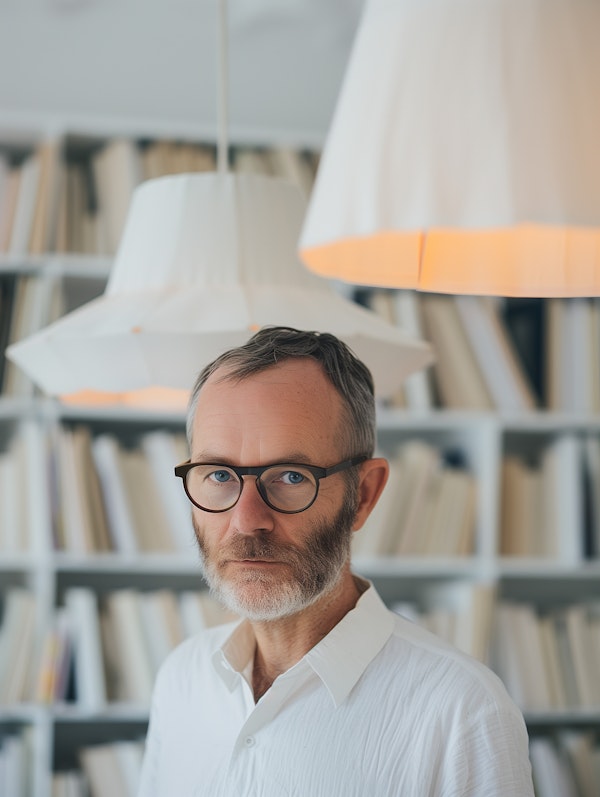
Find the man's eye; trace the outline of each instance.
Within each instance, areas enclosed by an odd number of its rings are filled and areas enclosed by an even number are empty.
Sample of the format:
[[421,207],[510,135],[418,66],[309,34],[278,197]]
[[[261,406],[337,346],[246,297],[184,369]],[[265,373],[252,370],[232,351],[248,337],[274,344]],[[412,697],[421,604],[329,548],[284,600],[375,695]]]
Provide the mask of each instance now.
[[281,474],[281,481],[286,484],[295,485],[301,484],[305,480],[305,476],[301,473],[296,471],[286,471]]
[[231,480],[232,476],[230,472],[226,470],[217,470],[209,474],[208,478],[219,483],[225,483]]

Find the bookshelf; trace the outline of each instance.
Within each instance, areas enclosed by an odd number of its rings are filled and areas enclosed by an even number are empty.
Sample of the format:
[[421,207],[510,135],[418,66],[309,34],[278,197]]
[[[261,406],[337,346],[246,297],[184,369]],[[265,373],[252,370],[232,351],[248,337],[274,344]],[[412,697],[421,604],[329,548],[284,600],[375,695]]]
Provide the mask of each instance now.
[[[449,308],[443,323],[470,315],[472,324],[481,324],[484,312],[511,332],[511,351],[504,355],[504,371],[513,393],[495,393],[486,381],[480,353],[453,369],[468,379],[478,366],[479,399],[453,391],[452,372],[422,374],[390,404],[378,408],[379,449],[397,466],[399,488],[409,478],[423,499],[411,507],[412,524],[421,529],[411,549],[391,519],[407,512],[408,503],[383,506],[356,540],[355,569],[373,580],[389,605],[423,623],[496,666],[499,607],[527,606],[539,621],[577,607],[596,646],[586,654],[598,666],[600,654],[595,618],[600,602],[600,396],[600,376],[583,388],[560,393],[556,385],[588,378],[587,368],[569,362],[557,340],[578,341],[587,363],[599,358],[598,302],[566,302],[559,310],[539,302],[471,308],[471,301]],[[98,750],[128,760],[130,776],[148,720],[147,699],[112,684],[103,699],[82,700],[77,663],[64,671],[61,699],[39,698],[40,663],[51,631],[60,639],[61,621],[74,595],[83,595],[81,612],[94,608],[102,657],[110,659],[110,638],[119,638],[109,622],[119,595],[128,612],[176,611],[184,631],[216,621],[215,608],[196,596],[202,590],[191,526],[182,533],[172,494],[161,496],[172,513],[161,536],[135,535],[150,530],[142,515],[134,517],[129,532],[116,532],[117,519],[108,516],[101,474],[105,457],[135,456],[127,467],[154,486],[171,481],[185,499],[170,470],[182,445],[184,416],[174,413],[66,406],[39,395],[26,380],[10,377],[4,364],[0,400],[0,490],[4,497],[0,519],[0,647],[10,614],[32,629],[22,660],[31,665],[10,694],[18,697],[0,701],[0,753],[13,761],[27,760],[32,779],[23,793],[51,797],[50,773],[81,766],[80,750]],[[108,250],[32,252],[26,249],[0,253],[3,345],[102,293],[112,261]],[[512,456],[537,474],[537,495],[545,495],[546,515],[527,515],[540,541],[553,518],[559,519],[553,549],[525,548],[511,555],[505,529],[505,462]],[[585,739],[600,732],[600,700],[576,700],[557,705],[522,701],[532,738],[544,741],[536,761],[565,746],[566,733]],[[303,183],[306,192],[317,157],[305,152],[295,167],[289,149],[276,158],[265,148],[238,148],[240,168],[279,169]],[[356,297],[396,322],[400,311],[405,323],[414,327],[425,318],[413,300],[390,292],[368,292]],[[457,506],[448,475],[469,503],[455,523],[463,535],[457,548],[440,547],[439,519]],[[553,339],[553,348],[541,371],[532,352],[550,319],[567,318],[566,331]],[[74,163],[102,150],[104,140],[61,135],[62,149]],[[161,450],[165,479],[138,470],[140,456],[148,464]],[[5,146],[14,164],[36,150],[34,138],[24,147]],[[423,537],[437,511],[437,536],[423,547]],[[148,152],[148,140],[138,147],[121,141],[120,153]],[[18,326],[13,320],[15,303],[31,304]],[[194,157],[211,157],[211,147],[194,145]],[[33,612],[17,602],[25,594],[32,595]],[[104,529],[90,527],[104,511]],[[88,477],[72,490],[78,471]],[[167,642],[153,639],[155,654]],[[380,544],[382,527],[386,530],[384,549]],[[166,466],[163,452],[173,452]]]

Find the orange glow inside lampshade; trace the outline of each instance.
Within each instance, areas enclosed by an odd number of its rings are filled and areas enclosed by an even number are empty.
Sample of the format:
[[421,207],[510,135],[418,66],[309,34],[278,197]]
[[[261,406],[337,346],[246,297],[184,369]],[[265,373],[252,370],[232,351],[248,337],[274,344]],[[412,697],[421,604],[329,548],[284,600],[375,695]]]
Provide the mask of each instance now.
[[328,243],[300,250],[301,257],[310,268],[321,275],[354,283],[446,293],[486,295],[554,297],[591,296],[600,294],[600,229],[567,227],[557,228],[523,224],[507,230],[468,230],[436,229],[428,233],[383,231],[363,236],[340,237]]
[[178,389],[156,386],[120,392],[92,390],[82,390],[58,396],[59,400],[63,403],[70,406],[101,407],[130,407],[142,410],[182,413],[186,411],[190,394],[189,390]]
[[516,296],[560,297],[600,295],[600,3],[590,0],[422,0],[366,0],[320,161],[299,244],[300,257],[312,271],[327,277],[359,284],[447,293]]

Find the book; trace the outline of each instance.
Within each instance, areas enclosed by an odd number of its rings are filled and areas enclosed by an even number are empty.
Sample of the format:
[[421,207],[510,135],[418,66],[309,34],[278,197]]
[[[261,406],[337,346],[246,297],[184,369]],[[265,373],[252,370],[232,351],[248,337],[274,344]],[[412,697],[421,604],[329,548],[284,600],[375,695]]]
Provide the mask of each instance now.
[[28,251],[32,254],[39,254],[54,251],[56,242],[59,199],[63,172],[61,167],[62,151],[62,141],[58,139],[53,139],[44,142],[38,147],[36,153],[39,160],[39,173],[38,182],[28,247]]
[[266,149],[243,147],[239,147],[234,150],[233,159],[233,171],[241,173],[248,173],[268,175],[273,176],[273,171],[268,152]]
[[543,659],[545,666],[549,696],[549,708],[563,710],[567,708],[568,704],[561,668],[553,617],[548,615],[540,616],[538,621]]
[[9,587],[4,596],[4,608],[0,633],[0,705],[12,705],[23,700],[28,682],[34,642],[35,602],[33,595],[24,587]]
[[583,467],[581,447],[579,437],[572,433],[564,433],[556,436],[546,448],[542,456],[542,484],[541,521],[538,525],[538,544],[535,549],[539,554],[553,557],[565,564],[579,564],[584,558],[584,527]]
[[83,773],[71,770],[71,771],[52,772],[51,791],[51,797],[88,797],[89,792],[85,783]]
[[443,633],[444,637],[456,647],[484,663],[488,660],[488,649],[490,644],[495,591],[492,585],[485,583],[470,583],[463,580],[434,585],[428,595],[428,603],[436,608],[438,628],[440,620],[440,609],[449,612],[452,618],[449,628]]
[[140,552],[174,552],[176,548],[164,505],[161,501],[161,496],[157,490],[151,463],[139,447],[129,448],[119,445],[116,449],[120,462],[120,471],[124,482],[127,499],[130,507],[137,548]]
[[25,493],[22,489],[23,477],[26,472],[26,454],[24,441],[21,435],[14,435],[9,442],[7,450],[0,454],[0,533],[1,547],[4,552],[11,553],[23,552],[28,550],[30,542],[27,518],[24,505],[25,501],[24,497]]
[[521,708],[533,710],[548,709],[551,703],[551,694],[545,666],[544,651],[539,631],[539,623],[536,611],[531,604],[503,601],[495,608],[493,666],[503,681],[514,700]]
[[589,356],[590,407],[591,412],[600,412],[600,298],[595,298],[590,300],[590,333]]
[[119,765],[119,760],[116,754],[114,745],[109,743],[96,745],[82,748],[79,753],[80,762],[93,797],[131,797],[126,778]]
[[6,159],[2,159],[2,170],[3,174],[2,183],[2,192],[0,195],[0,253],[5,253],[9,250],[12,231],[22,175],[22,171],[19,166],[11,165]]
[[465,556],[474,552],[475,531],[476,487],[474,478],[467,471],[456,468],[444,467],[438,472],[437,487],[425,541],[424,553],[437,556]]
[[169,654],[184,638],[185,634],[178,603],[176,596],[172,592],[165,590],[156,590],[139,595],[141,617],[150,658],[153,675],[155,677],[160,666]]
[[560,363],[561,395],[561,409],[573,412],[594,412],[594,387],[592,380],[598,365],[594,357],[597,353],[593,346],[593,321],[591,300],[584,298],[563,299],[563,323],[561,347],[562,362]]
[[353,535],[352,546],[353,556],[360,557],[395,555],[401,526],[407,481],[405,467],[399,456],[394,456],[389,459],[389,474],[388,481],[377,503],[362,528],[356,531]]
[[7,250],[9,254],[16,256],[27,254],[35,211],[35,207],[40,175],[40,158],[36,151],[27,156],[20,166],[20,176],[18,182],[18,192],[16,198]]
[[502,556],[532,556],[537,554],[535,538],[541,522],[541,476],[538,468],[525,462],[518,456],[508,454],[503,457],[501,468],[500,540],[499,541],[499,551]]
[[96,550],[92,527],[90,507],[85,493],[83,464],[76,453],[73,429],[61,427],[54,436],[54,449],[57,461],[58,483],[58,506],[57,521],[60,525],[58,536],[67,552],[79,554],[89,554]]
[[535,409],[536,399],[530,384],[502,322],[497,303],[491,297],[471,296],[456,296],[455,301],[459,315],[483,378],[494,403],[495,408],[504,411],[520,412]]
[[581,705],[586,706],[600,705],[600,688],[597,677],[598,662],[594,657],[594,651],[590,640],[589,627],[586,608],[581,603],[567,607],[564,611],[565,632],[568,641],[577,689]]
[[567,629],[567,615],[565,609],[552,612],[552,617],[555,635],[559,666],[562,677],[567,707],[571,709],[582,705],[582,696],[579,690],[579,686],[575,668],[571,643]]
[[589,541],[588,546],[589,554],[594,557],[600,556],[600,437],[590,434],[584,438],[582,445],[582,453],[584,461],[584,486],[587,511],[587,521],[588,529],[587,536]]
[[140,182],[142,177],[139,150],[134,142],[124,138],[115,138],[106,143],[99,151],[92,156],[92,164],[97,202],[97,211],[109,254],[116,252],[122,235],[134,190]]
[[71,587],[65,591],[64,604],[68,613],[68,622],[71,632],[75,677],[76,701],[81,708],[88,711],[99,711],[106,706],[106,685],[104,671],[101,638],[98,611],[98,597],[89,587]]
[[115,654],[118,658],[118,674],[121,681],[119,691],[120,699],[147,707],[150,702],[155,672],[152,664],[148,642],[144,632],[144,625],[141,607],[141,596],[132,589],[120,589],[107,594],[105,601],[105,610],[113,630],[115,642]]
[[173,434],[161,429],[142,435],[140,442],[140,447],[149,464],[153,488],[162,508],[171,539],[176,550],[186,553],[195,551],[196,543],[191,518],[190,504],[178,479],[173,478],[173,467],[188,458],[187,443],[183,434]]
[[559,750],[550,738],[541,736],[530,739],[529,750],[536,797],[579,797],[571,769],[567,758]]
[[[395,324],[416,339],[422,339],[424,334],[421,309],[419,296],[416,291],[402,290],[393,291],[392,299],[393,303],[393,316]],[[404,381],[404,393],[407,409],[426,412],[432,410],[434,403],[433,390],[431,380],[431,369],[427,368],[411,375]]]
[[311,194],[315,178],[315,172],[312,164],[303,152],[287,147],[273,147],[268,150],[268,157],[270,170],[273,175],[292,182],[301,192],[307,201]]
[[114,550],[114,545],[111,538],[99,479],[95,468],[92,450],[93,440],[89,427],[82,425],[78,425],[69,431],[78,471],[77,484],[83,498],[86,515],[86,523],[89,529],[89,535],[94,552],[104,552]]
[[[394,303],[394,296],[392,291],[385,289],[373,289],[365,293],[366,302],[366,306],[381,319],[391,326],[396,326],[396,317]],[[386,404],[396,408],[402,408],[407,406],[407,399],[405,391],[405,384],[402,384],[394,393],[386,398]]]
[[435,491],[437,486],[436,480],[442,466],[439,451],[427,442],[413,439],[402,446],[401,455],[405,468],[405,492],[406,500],[403,506],[399,526],[399,533],[395,553],[397,555],[423,554],[426,550],[427,531],[431,513],[433,512]]
[[433,345],[436,355],[436,360],[432,369],[432,374],[441,405],[452,409],[493,410],[493,402],[460,319],[455,297],[446,295],[425,294],[420,297],[423,319],[423,326],[426,337]]
[[35,683],[34,700],[45,705],[66,700],[68,673],[72,651],[71,640],[72,634],[69,624],[69,613],[65,606],[56,608],[49,628],[45,636],[42,653]]
[[112,541],[116,550],[121,553],[128,554],[138,553],[139,547],[132,511],[125,486],[125,480],[122,468],[119,441],[112,435],[103,433],[94,437],[92,444],[92,456],[98,477]]
[[598,750],[593,733],[564,729],[558,733],[558,743],[565,752],[570,764],[579,797],[596,797],[600,792],[600,769],[598,765]]
[[[44,308],[47,297],[46,283],[39,275],[20,275],[16,281],[16,285],[13,297],[8,340],[9,344],[15,343],[32,334],[42,326],[44,321]],[[21,368],[11,361],[7,360],[4,366],[2,388],[4,394],[15,396],[32,396],[35,391],[34,384]]]

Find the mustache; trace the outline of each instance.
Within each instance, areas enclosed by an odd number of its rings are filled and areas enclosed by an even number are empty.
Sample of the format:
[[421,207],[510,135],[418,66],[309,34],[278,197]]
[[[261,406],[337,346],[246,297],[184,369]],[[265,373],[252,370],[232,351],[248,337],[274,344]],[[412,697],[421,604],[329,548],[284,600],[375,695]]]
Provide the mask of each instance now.
[[258,536],[256,537],[241,537],[231,540],[228,545],[220,548],[219,552],[221,559],[231,559],[240,560],[244,559],[251,560],[281,561],[285,562],[298,561],[298,553],[294,548],[276,543],[265,537]]

